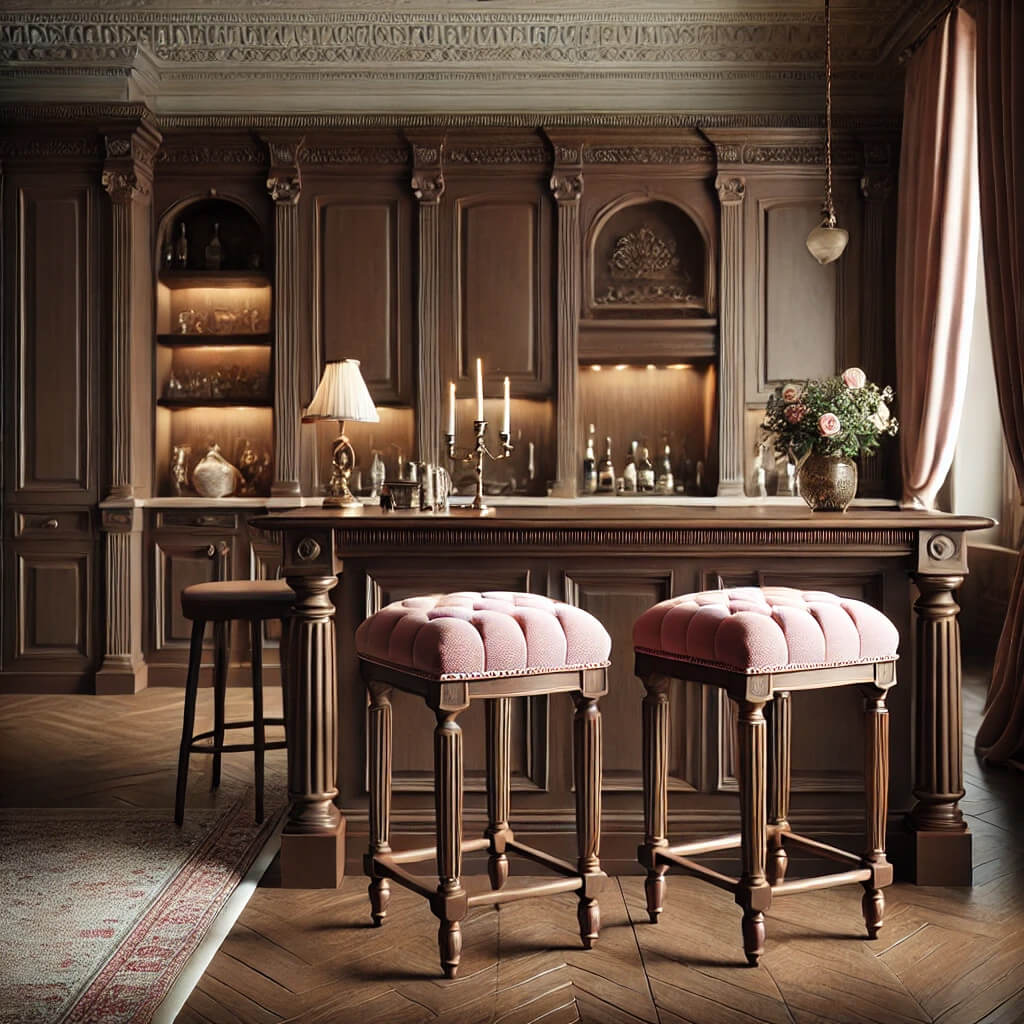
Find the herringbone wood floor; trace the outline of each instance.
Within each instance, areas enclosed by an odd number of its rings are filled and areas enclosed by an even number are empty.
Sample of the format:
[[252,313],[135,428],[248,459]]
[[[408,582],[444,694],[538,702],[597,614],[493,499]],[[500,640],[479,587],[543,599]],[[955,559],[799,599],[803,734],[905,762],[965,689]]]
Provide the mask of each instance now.
[[[877,943],[864,941],[856,886],[778,900],[768,916],[768,950],[756,971],[740,966],[739,913],[728,895],[681,876],[671,876],[665,914],[657,927],[647,924],[640,877],[614,879],[602,900],[602,938],[591,952],[580,950],[572,896],[559,896],[474,911],[465,925],[465,951],[459,980],[447,983],[438,977],[434,920],[423,902],[395,887],[389,920],[382,929],[369,928],[364,879],[352,875],[338,892],[280,890],[271,870],[178,1018],[184,1022],[346,1022],[392,1024],[438,1020],[455,1024],[576,1021],[603,1022],[873,1022],[933,1021],[1002,1024],[1024,1021],[1024,806],[1020,775],[982,769],[968,753],[966,809],[975,838],[975,888],[966,890],[895,886],[889,890],[886,924]],[[0,806],[130,805],[171,808],[182,693],[154,688],[132,697],[0,697]],[[226,758],[222,791],[209,793],[207,759],[196,759],[189,791],[189,806],[214,805],[237,795],[251,779],[251,760],[243,755]],[[984,692],[980,676],[964,695],[970,752]],[[248,702],[244,691],[229,691],[229,716],[242,717]],[[201,697],[200,715],[209,705],[209,691]],[[281,769],[282,752],[268,756]]]

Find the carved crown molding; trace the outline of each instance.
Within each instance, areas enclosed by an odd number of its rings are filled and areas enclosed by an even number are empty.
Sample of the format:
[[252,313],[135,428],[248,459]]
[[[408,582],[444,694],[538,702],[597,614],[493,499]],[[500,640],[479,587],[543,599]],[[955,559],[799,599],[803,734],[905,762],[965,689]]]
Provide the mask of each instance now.
[[303,145],[299,151],[299,160],[303,166],[316,165],[361,164],[384,165],[407,165],[411,157],[408,147],[400,146],[334,145]]

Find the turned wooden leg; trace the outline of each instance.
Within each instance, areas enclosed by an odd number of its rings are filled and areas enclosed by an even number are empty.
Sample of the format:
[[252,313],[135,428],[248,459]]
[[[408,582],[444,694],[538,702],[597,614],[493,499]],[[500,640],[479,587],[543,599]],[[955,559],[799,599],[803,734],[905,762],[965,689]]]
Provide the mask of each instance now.
[[577,868],[585,883],[579,891],[578,919],[583,947],[589,950],[598,937],[600,926],[600,912],[596,894],[605,875],[600,866],[599,852],[601,813],[602,743],[602,719],[596,698],[581,692],[572,694],[575,707],[573,726],[576,817],[578,855]]
[[391,687],[383,683],[368,682],[370,699],[369,718],[369,853],[367,860],[367,870],[370,875],[369,892],[372,918],[375,926],[380,926],[386,916],[390,898],[389,880],[377,875],[372,859],[376,855],[390,853],[389,839],[391,799],[392,739],[392,708],[390,700]]
[[882,887],[892,881],[892,869],[886,858],[886,824],[888,807],[889,763],[889,723],[885,689],[871,686],[865,688],[865,771],[864,775],[866,826],[866,846],[862,863],[873,870],[873,878],[863,883],[865,889],[862,906],[869,939],[875,939],[883,923],[885,902]]
[[963,574],[917,574],[913,577],[920,593],[915,605],[915,659],[916,673],[914,726],[916,757],[913,790],[917,802],[909,814],[914,861],[914,879],[918,884],[941,885],[970,885],[972,878],[971,836],[957,802],[964,796],[960,634],[957,616],[959,609],[953,593],[963,582]]
[[487,727],[487,799],[489,824],[485,834],[491,841],[488,863],[488,873],[492,889],[501,889],[507,880],[509,872],[509,861],[504,849],[509,830],[510,798],[511,698],[497,698],[486,701]]
[[337,794],[337,741],[334,607],[329,593],[338,581],[334,575],[320,576],[289,575],[288,582],[297,595],[288,633],[287,654],[286,720],[288,724],[288,763],[289,815],[282,834],[281,860],[282,886],[288,888],[336,888],[344,875],[344,822],[333,802]]
[[643,701],[643,775],[645,840],[638,852],[638,859],[647,870],[645,885],[646,904],[650,922],[656,924],[663,908],[667,865],[657,863],[657,849],[668,846],[667,831],[667,784],[670,731],[669,708],[669,694],[670,678],[659,674],[653,674],[643,678],[646,694]]
[[[214,623],[214,675],[213,679],[214,699],[214,746],[218,748],[224,745],[226,688],[229,651],[229,631],[227,622],[219,621]],[[212,757],[211,788],[216,788],[220,785],[222,755],[218,750]]]
[[750,966],[756,966],[764,950],[765,931],[764,912],[771,906],[771,891],[766,878],[767,833],[766,826],[766,724],[763,712],[763,702],[739,701],[738,740],[739,779],[741,810],[741,857],[742,871],[735,900],[743,909],[742,931],[745,956]]
[[205,622],[197,620],[193,622],[191,636],[189,659],[186,682],[182,732],[176,786],[175,815],[175,823],[180,826],[183,822],[190,754],[190,750],[194,728],[195,715]]
[[789,827],[788,819],[791,777],[791,696],[789,692],[777,692],[765,708],[767,724],[768,757],[767,772],[767,793],[768,823],[777,829],[769,840],[767,855],[767,880],[772,886],[784,880],[788,863],[788,856],[783,844],[784,831]]
[[440,709],[436,711],[437,723],[434,734],[435,770],[436,838],[438,886],[431,908],[439,919],[438,940],[441,966],[446,978],[455,978],[461,958],[462,944],[461,920],[468,910],[467,895],[461,884],[463,792],[463,767],[462,730],[456,721],[457,711]]
[[263,702],[262,659],[262,624],[260,620],[250,620],[251,665],[253,710],[254,764],[255,816],[256,823],[262,823],[264,818],[265,746],[265,732]]

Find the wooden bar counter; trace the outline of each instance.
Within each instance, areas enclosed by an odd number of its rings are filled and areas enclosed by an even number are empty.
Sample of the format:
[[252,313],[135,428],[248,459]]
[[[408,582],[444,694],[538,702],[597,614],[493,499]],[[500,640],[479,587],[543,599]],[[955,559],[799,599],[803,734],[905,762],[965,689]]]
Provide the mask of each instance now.
[[[609,870],[627,870],[642,830],[640,684],[632,675],[631,623],[648,606],[671,595],[706,588],[758,584],[829,590],[868,601],[885,611],[901,629],[900,681],[891,698],[891,849],[902,875],[923,884],[971,884],[971,838],[957,804],[963,792],[960,643],[955,594],[967,571],[966,532],[992,525],[984,518],[854,505],[846,514],[815,513],[794,504],[724,504],[589,503],[586,499],[562,505],[503,505],[486,517],[455,511],[443,516],[366,508],[358,514],[309,507],[257,517],[251,524],[282,543],[284,574],[298,595],[287,660],[290,810],[282,841],[282,882],[291,887],[336,887],[344,873],[346,816],[352,820],[351,863],[362,851],[366,817],[365,698],[351,639],[360,620],[386,603],[417,594],[461,590],[528,590],[577,604],[601,618],[613,639],[609,695],[602,702],[605,721],[603,858]],[[793,730],[793,820],[857,845],[862,811],[860,709],[854,697],[825,691],[796,701]],[[727,829],[736,815],[732,728],[727,705],[688,683],[673,688],[670,793],[672,827],[689,833]],[[569,711],[554,697],[517,700],[513,723],[513,816],[518,834],[569,838],[574,818]],[[395,699],[394,818],[397,834],[432,832],[432,726],[415,702]],[[483,806],[483,724],[466,713],[466,835],[486,822]]]

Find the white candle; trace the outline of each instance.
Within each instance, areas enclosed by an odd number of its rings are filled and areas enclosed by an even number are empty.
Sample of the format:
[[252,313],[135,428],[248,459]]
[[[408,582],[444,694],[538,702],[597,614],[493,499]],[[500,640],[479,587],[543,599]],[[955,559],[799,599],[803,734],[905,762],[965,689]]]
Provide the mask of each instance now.
[[510,434],[510,381],[508,375],[504,379],[504,395],[503,418],[502,432],[507,435]]
[[456,386],[454,382],[450,380],[449,385],[449,405],[448,428],[447,433],[453,437],[455,433],[456,419]]
[[477,408],[477,414],[476,418],[479,422],[484,420],[483,387],[482,364],[482,360],[477,357],[476,364],[476,386]]

